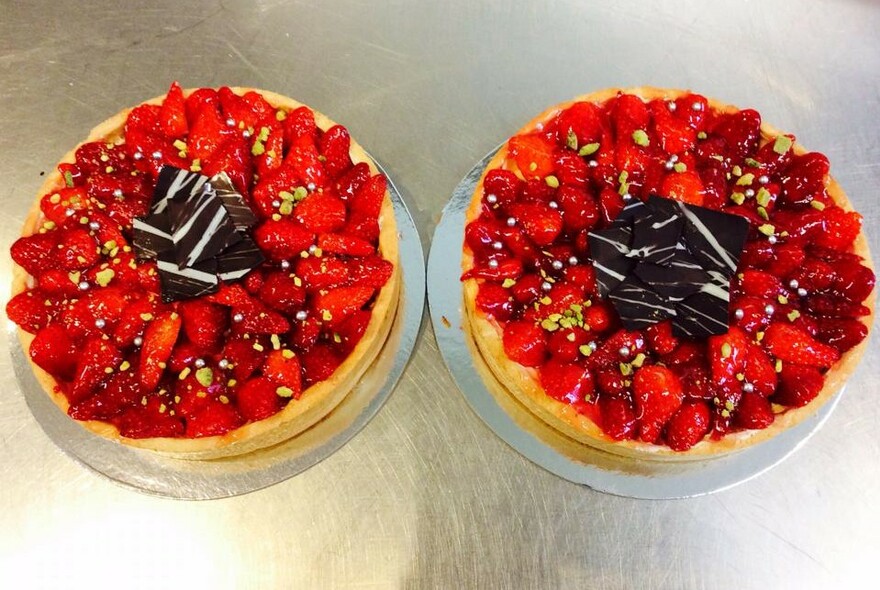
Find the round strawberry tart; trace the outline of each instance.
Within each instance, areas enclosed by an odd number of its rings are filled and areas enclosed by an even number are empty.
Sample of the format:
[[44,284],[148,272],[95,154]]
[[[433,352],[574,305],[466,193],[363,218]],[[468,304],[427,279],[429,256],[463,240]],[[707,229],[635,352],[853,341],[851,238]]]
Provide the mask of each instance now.
[[490,162],[477,185],[467,213],[462,262],[466,329],[501,393],[510,394],[540,419],[576,440],[613,453],[641,458],[698,459],[726,454],[770,438],[808,418],[837,393],[863,353],[873,310],[874,274],[859,216],[829,173],[828,158],[800,147],[793,136],[768,126],[754,109],[738,109],[687,91],[639,88],[603,90],[548,109],[516,133]]
[[68,153],[48,177],[11,253],[16,266],[7,316],[16,323],[39,382],[61,409],[96,434],[130,445],[184,458],[203,459],[241,454],[289,439],[327,415],[351,390],[378,355],[387,338],[398,304],[399,282],[395,221],[386,179],[344,128],[292,99],[260,90],[233,88],[182,90],[175,82],[167,94],[117,114],[94,129],[86,141]]

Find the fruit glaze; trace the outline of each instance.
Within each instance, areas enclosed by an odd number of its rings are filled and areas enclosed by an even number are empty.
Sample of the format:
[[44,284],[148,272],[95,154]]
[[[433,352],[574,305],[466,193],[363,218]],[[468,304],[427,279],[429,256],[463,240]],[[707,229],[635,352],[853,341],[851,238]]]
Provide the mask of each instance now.
[[[29,348],[30,359],[52,377],[51,392],[74,419],[111,425],[127,439],[212,437],[231,433],[244,425],[263,421],[296,403],[313,386],[329,380],[357,346],[367,330],[384,286],[392,284],[396,261],[380,243],[380,213],[386,205],[386,179],[365,161],[351,162],[355,145],[342,125],[321,129],[309,107],[279,108],[277,95],[226,88],[183,91],[175,82],[166,96],[123,113],[109,136],[82,144],[58,167],[57,182],[47,187],[24,235],[12,245],[12,258],[27,274],[5,311],[21,329],[34,335]],[[228,191],[241,195],[254,222],[251,234],[243,236],[252,245],[250,266],[228,275],[242,280],[219,281],[208,273],[214,287],[202,290],[173,265],[163,274],[162,262],[140,256],[135,229],[156,206],[154,193],[163,170],[194,180],[224,173]],[[394,230],[389,208],[382,223]]]
[[[475,321],[488,321],[504,348],[500,365],[518,364],[506,386],[529,381],[552,400],[552,414],[586,417],[600,440],[669,457],[690,450],[709,453],[741,447],[725,439],[761,441],[755,430],[794,424],[785,417],[814,400],[828,385],[835,394],[857,360],[868,331],[874,279],[860,218],[829,174],[829,160],[821,153],[803,151],[791,134],[780,133],[763,123],[755,109],[739,110],[687,92],[637,89],[597,93],[545,112],[509,141],[489,166],[474,197],[465,232],[463,280],[475,295]],[[731,278],[723,329],[697,336],[676,329],[671,319],[624,326],[614,302],[603,296],[590,239],[609,227],[631,203],[648,202],[651,195],[742,217],[744,247]],[[483,354],[492,352],[476,338]]]

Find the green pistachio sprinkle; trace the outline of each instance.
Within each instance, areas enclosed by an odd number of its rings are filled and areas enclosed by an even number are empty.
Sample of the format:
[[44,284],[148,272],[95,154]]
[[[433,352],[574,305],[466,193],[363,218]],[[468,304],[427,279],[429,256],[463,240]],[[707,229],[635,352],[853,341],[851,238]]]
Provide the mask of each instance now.
[[551,331],[555,331],[559,329],[559,326],[557,322],[555,322],[548,318],[549,319],[545,319],[541,322],[541,326],[544,330]]
[[283,215],[290,215],[293,210],[293,205],[291,201],[283,200],[279,207],[279,213]]
[[185,380],[189,375],[191,371],[190,367],[185,367],[179,374],[179,380]]
[[743,175],[737,180],[736,185],[741,186],[747,186],[752,184],[754,180],[754,173],[748,173]]
[[742,176],[742,170],[740,166],[739,165],[735,165],[734,167],[733,165],[732,171],[733,175],[738,176]]
[[820,201],[816,200],[812,200],[810,203],[811,207],[812,207],[817,210],[821,211],[825,209],[825,204]]
[[707,138],[707,134],[703,131],[699,131],[701,132],[698,132],[697,137],[698,139],[703,140]]
[[758,206],[756,211],[761,218],[765,220],[769,220],[769,215],[764,206]]
[[619,363],[619,367],[620,373],[624,376],[628,376],[633,374],[632,364],[628,363]]
[[517,282],[513,279],[511,278],[507,278],[503,281],[502,286],[504,288],[509,288],[515,285],[516,283]]
[[767,236],[772,236],[775,232],[775,226],[771,224],[764,224],[758,227],[759,232]]
[[251,151],[253,156],[259,156],[265,153],[265,147],[262,142],[258,140],[253,145]]
[[71,172],[69,171],[65,171],[64,174],[65,185],[71,189],[74,185],[73,177]]
[[579,352],[584,356],[590,356],[593,352],[591,347],[587,344],[586,344],[579,346]]
[[687,165],[682,162],[678,162],[674,164],[673,168],[675,172],[680,173],[687,171]]
[[792,310],[787,314],[787,318],[792,322],[796,320],[796,319],[800,317],[800,312],[797,310]]
[[276,394],[281,397],[288,398],[292,397],[294,391],[290,388],[285,386],[281,386],[276,389]]
[[732,352],[732,348],[730,344],[726,342],[722,344],[721,351],[722,358],[727,358],[731,356]]
[[743,204],[745,199],[745,195],[743,193],[739,192],[735,192],[731,194],[730,199],[732,201],[738,205],[742,205]]
[[643,147],[647,147],[650,143],[649,139],[646,132],[644,130],[638,129],[632,133],[632,138],[635,144]]
[[783,295],[779,295],[777,298],[778,302],[783,305],[788,304],[789,301],[787,297]]
[[745,160],[745,164],[750,167],[756,168],[760,168],[762,165],[760,162],[752,158],[746,158]]
[[769,191],[765,188],[761,187],[758,191],[756,195],[756,201],[760,206],[765,207],[769,205],[771,199],[771,195]]
[[777,359],[775,363],[775,364],[774,368],[777,373],[781,372],[783,366],[783,362],[781,359]]
[[213,382],[213,369],[206,367],[204,367],[197,370],[195,375],[197,380],[202,386],[206,387],[210,386]]
[[288,349],[283,349],[282,352],[282,357],[289,360],[295,357],[295,353],[292,350]]
[[577,136],[572,129],[569,129],[566,139],[566,144],[568,148],[574,150],[578,150],[578,140]]
[[559,186],[559,181],[557,177],[552,175],[547,175],[549,176],[545,177],[545,182],[549,187],[554,188],[558,188]]
[[115,271],[109,268],[107,268],[96,273],[95,278],[96,282],[102,287],[106,287],[108,285],[115,275]]
[[579,149],[578,154],[581,156],[588,156],[593,154],[599,150],[600,144],[598,143],[591,143],[583,146]]
[[643,364],[646,359],[646,356],[642,353],[638,353],[635,358],[632,362],[632,366],[639,368],[642,367]]
[[784,155],[791,149],[792,145],[792,140],[788,136],[780,135],[775,139],[773,147],[773,151],[780,155]]

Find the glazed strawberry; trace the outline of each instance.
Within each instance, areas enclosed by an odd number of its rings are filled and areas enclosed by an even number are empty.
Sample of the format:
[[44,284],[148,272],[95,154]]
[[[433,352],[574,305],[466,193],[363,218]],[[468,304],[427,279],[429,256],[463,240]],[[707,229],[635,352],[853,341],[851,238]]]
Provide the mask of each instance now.
[[738,284],[739,290],[746,295],[752,297],[770,299],[776,299],[781,295],[788,295],[788,293],[783,287],[780,279],[768,273],[756,270],[747,270],[743,272]]
[[295,278],[284,272],[275,272],[268,275],[259,290],[259,299],[271,308],[280,312],[291,315],[302,309],[306,301],[307,294],[304,288],[296,282]]
[[[259,302],[243,307],[232,307],[233,319],[232,328],[235,333],[244,334],[282,334],[288,331],[290,327],[289,321],[281,314],[273,311]],[[238,322],[236,318],[241,318]]]
[[554,167],[553,146],[547,140],[535,135],[523,135],[512,138],[508,144],[508,148],[516,163],[522,175],[528,179],[543,179],[553,173]]
[[594,389],[593,380],[589,369],[574,363],[554,360],[550,360],[540,368],[540,382],[547,394],[557,400],[573,402],[588,399],[592,396]]
[[617,137],[631,137],[633,132],[640,130],[646,130],[650,120],[650,114],[647,107],[643,101],[637,97],[627,94],[622,94],[615,98],[612,105],[611,119],[614,126],[615,133]]
[[258,377],[249,380],[237,390],[237,398],[239,410],[244,418],[249,421],[259,421],[276,413],[281,409],[283,398],[277,393],[278,385],[268,378]]
[[364,162],[360,162],[343,174],[336,182],[336,193],[338,197],[346,201],[350,199],[364,186],[371,176],[369,165]]
[[315,242],[315,235],[295,220],[283,218],[277,221],[269,219],[264,222],[254,230],[254,239],[264,253],[272,260],[277,261],[288,260],[298,257],[302,251],[307,251],[309,246]]
[[735,411],[733,424],[741,428],[754,429],[762,429],[767,427],[773,422],[775,418],[769,401],[759,395],[752,393],[744,393],[740,399]]
[[708,337],[707,351],[713,383],[719,392],[725,397],[735,396],[741,390],[742,386],[736,375],[744,372],[747,358],[751,343],[747,335],[740,329],[731,327],[727,334]]
[[[576,151],[581,146],[598,142],[602,136],[603,124],[600,111],[594,104],[586,102],[577,102],[560,114],[556,121],[556,128],[558,135],[558,141],[563,145],[574,144],[568,147]],[[575,142],[569,142],[569,135],[574,136]]]
[[510,359],[522,365],[532,367],[540,365],[544,359],[546,351],[545,333],[543,329],[531,322],[516,321],[507,323],[504,329],[503,341],[504,351]]
[[853,302],[860,302],[866,299],[874,289],[875,281],[875,275],[872,271],[860,263],[854,262],[847,262],[836,265],[834,274],[833,287],[834,291],[843,297]]
[[821,341],[834,347],[842,353],[846,352],[863,341],[867,335],[868,331],[868,327],[860,321],[855,319],[821,319],[819,322],[819,330],[816,338]]
[[199,412],[192,415],[187,419],[185,433],[187,437],[195,438],[222,435],[241,426],[244,421],[241,414],[231,405],[214,400],[210,400]]
[[611,223],[620,213],[623,209],[625,204],[621,195],[615,190],[608,188],[603,188],[599,196],[599,205],[602,218],[606,223]]
[[761,118],[757,111],[748,109],[737,112],[721,115],[712,133],[719,135],[725,140],[728,147],[737,159],[744,159],[747,155],[755,152],[760,134]]
[[283,129],[278,121],[272,120],[260,123],[254,134],[250,148],[257,174],[261,176],[279,168],[282,164],[284,156]]
[[588,337],[589,333],[583,329],[578,327],[572,328],[565,328],[557,330],[551,333],[547,343],[547,349],[553,358],[563,361],[573,362],[581,358],[580,347],[588,343]]
[[345,355],[349,355],[362,338],[366,331],[372,316],[371,312],[366,310],[356,310],[343,322],[335,328],[340,340],[337,347]]
[[786,323],[773,323],[768,328],[762,343],[774,356],[782,361],[817,367],[829,367],[840,358],[840,353],[834,348],[815,340],[807,333]]
[[497,283],[486,282],[481,285],[475,301],[475,306],[489,316],[501,321],[507,321],[511,316],[513,311],[512,298],[508,290]]
[[128,304],[124,289],[111,286],[101,289],[91,290],[83,297],[61,311],[60,321],[71,336],[78,338],[91,335],[100,335],[103,330],[111,331],[121,317]]
[[317,130],[313,111],[307,107],[303,106],[289,112],[283,122],[283,126],[285,131],[285,143],[290,146],[297,140],[303,137],[307,137],[314,142],[317,138]]
[[[290,335],[290,342],[298,351],[302,352],[309,351],[317,342],[323,330],[323,322],[318,318],[309,315],[303,320],[296,320],[293,325]],[[350,318],[354,316],[358,312],[353,312]],[[348,320],[342,323],[345,324]]]
[[147,406],[136,406],[125,410],[116,422],[122,436],[135,439],[159,437],[174,437],[183,434],[185,428],[182,421],[179,417],[173,416],[167,411],[167,407],[161,399],[157,397],[148,398]]
[[59,310],[51,306],[47,306],[45,302],[50,301],[41,290],[31,290],[20,293],[12,298],[6,305],[6,311],[7,317],[24,330],[31,333],[35,333],[42,328],[46,327]]
[[262,374],[267,378],[278,386],[287,388],[291,391],[283,391],[282,394],[286,397],[299,398],[301,393],[302,388],[301,379],[301,364],[299,359],[291,350],[275,350],[270,352],[262,368]]
[[594,228],[599,219],[599,208],[595,200],[583,190],[568,185],[560,187],[557,193],[556,198],[562,209],[562,215],[565,229],[569,231],[577,231]]
[[363,284],[359,281],[353,281],[350,272],[350,265],[338,258],[331,256],[323,256],[319,257],[310,257],[299,260],[296,264],[296,277],[300,278],[301,285],[309,292],[316,292],[332,288],[340,287],[351,282]]
[[690,204],[697,205],[703,205],[704,197],[704,188],[698,173],[686,171],[681,173],[674,172],[667,175],[662,184],[661,193],[663,196]]
[[187,143],[189,156],[202,160],[208,160],[225,142],[230,131],[221,117],[217,108],[211,105],[205,105],[198,112],[192,125]]
[[222,172],[226,173],[232,181],[236,189],[244,195],[249,195],[253,176],[253,162],[251,158],[250,149],[241,136],[234,135],[226,139],[210,158],[201,163],[202,169],[201,173],[210,177]]
[[262,345],[258,347],[264,350],[255,349],[253,340],[233,339],[229,339],[224,347],[222,355],[233,367],[233,377],[239,381],[243,381],[249,378],[258,368],[262,366],[267,353]]
[[143,396],[140,392],[135,373],[130,370],[114,372],[103,387],[98,392],[75,403],[71,403],[68,412],[70,416],[78,420],[99,420],[106,421],[115,418],[128,408],[141,403]]
[[683,404],[675,413],[667,424],[665,439],[669,447],[676,451],[684,451],[692,447],[698,442],[703,439],[710,429],[710,413],[708,405],[704,402],[695,401]]
[[514,173],[508,170],[495,170],[489,171],[483,181],[483,188],[486,204],[503,206],[513,202],[516,198],[519,191],[521,182]]
[[631,401],[624,398],[602,397],[599,402],[603,431],[614,440],[622,440],[634,437],[637,425],[636,412]]
[[663,367],[657,366],[644,366],[636,371],[633,380],[633,388],[635,403],[640,420],[639,435],[644,442],[654,442],[659,437],[664,426],[681,405],[683,400],[683,392],[681,383],[675,373]]
[[73,381],[70,389],[67,393],[68,400],[73,403],[83,399],[89,395],[115,371],[120,363],[121,357],[119,350],[102,339],[93,337],[87,340],[83,346],[77,362]]
[[780,374],[780,386],[776,394],[770,400],[774,402],[792,407],[802,407],[817,397],[824,385],[824,378],[821,372],[814,367],[789,363],[785,363]]
[[182,319],[182,325],[184,333],[189,340],[203,351],[214,351],[221,343],[223,334],[226,329],[228,314],[222,307],[202,300],[189,300],[181,303],[178,307],[178,311]]
[[368,256],[374,252],[375,248],[371,243],[358,237],[339,233],[326,233],[318,236],[317,245],[323,252],[341,254],[352,256]]
[[324,169],[320,159],[320,155],[311,137],[303,136],[293,140],[283,165],[289,167],[295,172],[301,184],[305,186],[323,187],[326,181]]
[[660,355],[670,354],[678,345],[680,341],[673,335],[671,322],[665,321],[649,326],[645,331],[646,339],[651,350]]
[[824,212],[825,222],[825,232],[817,234],[814,244],[836,250],[844,250],[851,246],[861,229],[861,215],[853,211],[845,211],[839,207],[827,207]]
[[159,125],[165,135],[174,138],[178,138],[187,134],[188,130],[188,126],[186,117],[185,100],[181,88],[177,82],[173,82],[161,106],[158,117],[159,119]]
[[510,206],[509,210],[511,215],[522,228],[531,241],[540,246],[544,246],[552,243],[562,230],[563,224],[562,217],[558,211],[546,205],[521,203]]
[[188,367],[193,368],[198,359],[203,360],[204,349],[189,341],[181,339],[174,347],[170,356],[166,363],[166,370],[179,374]]
[[154,390],[162,376],[163,370],[162,366],[169,358],[179,333],[182,323],[180,315],[174,312],[163,312],[155,317],[149,324],[144,335],[140,358],[140,369],[139,378],[142,389],[146,391]]
[[336,326],[346,319],[350,314],[359,309],[372,297],[375,291],[370,287],[358,286],[340,287],[318,295],[315,299],[313,306],[315,313],[330,327]]
[[350,136],[346,128],[339,125],[337,125],[327,130],[321,137],[319,147],[321,155],[324,157],[324,167],[330,178],[335,179],[348,170],[353,165],[349,156],[350,144]]
[[59,376],[63,380],[71,379],[77,364],[76,357],[78,349],[75,343],[68,335],[65,329],[57,324],[51,324],[37,332],[30,346],[29,351],[30,358],[48,373]]
[[346,217],[346,207],[343,201],[326,193],[313,193],[297,204],[294,210],[294,217],[309,231],[315,233],[329,233],[340,229],[345,225]]
[[340,364],[341,360],[329,345],[319,343],[310,349],[309,354],[305,355],[302,359],[304,380],[306,384],[311,384],[325,380],[330,377]]
[[367,219],[375,219],[379,214],[387,189],[387,182],[384,176],[376,175],[368,179],[364,184],[351,198],[349,205],[353,216],[362,215]]
[[593,370],[596,376],[596,384],[598,389],[603,395],[603,397],[622,398],[630,399],[632,396],[632,379],[630,375],[623,375],[619,367],[606,367]]
[[790,166],[788,166],[782,179],[782,193],[781,198],[784,203],[791,205],[807,205],[825,190],[825,178],[829,172],[830,166],[828,159],[822,154],[812,152],[792,157]]
[[55,231],[43,234],[36,234],[20,238],[13,243],[11,249],[11,256],[14,262],[23,268],[31,275],[38,275],[41,271],[58,268],[58,260],[54,253],[58,243],[58,236]]

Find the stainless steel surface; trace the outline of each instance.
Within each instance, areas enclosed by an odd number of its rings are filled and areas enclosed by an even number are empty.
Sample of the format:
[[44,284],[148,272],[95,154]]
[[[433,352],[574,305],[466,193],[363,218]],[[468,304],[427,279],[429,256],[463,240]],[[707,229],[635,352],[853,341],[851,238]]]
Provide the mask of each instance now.
[[494,149],[471,169],[454,190],[434,233],[427,269],[427,281],[431,319],[440,352],[456,383],[475,412],[506,443],[539,466],[570,481],[586,485],[595,490],[633,498],[650,499],[667,499],[693,497],[727,489],[756,477],[778,464],[805,443],[828,419],[842,396],[837,395],[811,418],[766,442],[738,453],[708,461],[664,462],[634,460],[611,454],[576,442],[551,427],[524,407],[498,382],[485,362],[475,350],[473,339],[463,328],[465,320],[462,302],[463,295],[460,254],[464,236],[465,218],[476,186],[484,170],[498,150]]
[[389,187],[398,229],[402,278],[401,299],[390,334],[379,356],[355,387],[337,407],[317,424],[288,441],[265,450],[217,461],[194,461],[178,460],[122,445],[94,435],[69,418],[56,407],[34,376],[15,329],[8,331],[15,375],[33,415],[46,434],[63,450],[86,466],[114,481],[148,493],[180,499],[217,499],[245,494],[286,480],[313,466],[339,449],[364,427],[388,399],[408,362],[419,333],[423,316],[425,296],[425,265],[418,232],[397,189],[389,178]]
[[[383,410],[356,438],[326,460],[287,482],[241,497],[196,503],[148,497],[111,484],[69,459],[42,433],[15,384],[6,343],[0,341],[0,479],[0,587],[152,588],[162,584],[218,588],[359,587],[384,588],[787,588],[872,587],[880,545],[880,404],[880,360],[875,339],[832,418],[806,446],[774,470],[728,491],[690,500],[642,501],[596,493],[548,473],[513,451],[473,414],[444,367],[428,325],[405,375]],[[710,2],[479,1],[238,0],[157,2],[0,0],[0,194],[3,248],[12,242],[46,170],[93,125],[124,106],[162,92],[173,77],[188,85],[255,84],[299,98],[349,126],[354,136],[383,162],[405,195],[426,246],[446,199],[471,165],[545,106],[596,88],[645,84],[691,87],[742,106],[755,106],[770,121],[831,158],[833,171],[864,215],[874,252],[880,252],[880,135],[880,6],[870,0]],[[11,262],[3,257],[0,270],[8,279]]]

